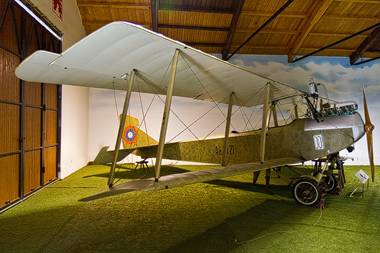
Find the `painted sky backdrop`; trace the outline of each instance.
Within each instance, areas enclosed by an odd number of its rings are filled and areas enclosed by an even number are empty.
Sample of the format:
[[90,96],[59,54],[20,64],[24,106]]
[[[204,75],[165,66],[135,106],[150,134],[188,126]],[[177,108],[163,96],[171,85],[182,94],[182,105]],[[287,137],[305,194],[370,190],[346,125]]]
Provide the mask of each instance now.
[[[324,83],[327,89],[329,98],[338,101],[344,101],[355,100],[359,106],[359,111],[363,116],[362,84],[366,87],[367,100],[370,112],[372,123],[379,127],[374,130],[374,144],[375,164],[380,164],[380,159],[377,153],[380,149],[379,136],[378,132],[380,127],[380,60],[356,66],[350,66],[347,58],[310,57],[292,64],[287,63],[287,56],[267,56],[235,55],[230,62],[255,73],[304,91],[308,91],[309,78],[313,78],[316,83]],[[224,123],[227,106],[223,105],[216,107],[212,102],[204,102],[186,98],[173,98],[172,109],[176,113],[170,115],[166,141],[180,141],[193,139],[224,132]],[[113,150],[118,128],[118,116],[121,112],[125,95],[124,91],[105,90],[90,88],[89,137],[89,159],[92,160],[103,146],[110,146]],[[158,139],[164,104],[164,96],[159,97],[154,95],[133,93],[131,99],[129,114],[143,121],[142,129],[154,138]],[[261,117],[262,110],[251,108],[242,108],[233,107],[232,130],[242,131],[256,125]],[[353,162],[347,160],[347,164],[368,164],[368,159],[366,139],[364,136],[355,146],[356,150],[348,155],[345,150],[340,154],[355,158]],[[254,118],[251,124],[246,126],[243,115]],[[142,108],[145,112],[149,108],[144,122]],[[185,127],[191,125],[195,120],[199,120],[192,125],[189,130]],[[319,95],[324,95],[322,90]],[[283,116],[279,115],[279,120]],[[208,111],[207,115],[203,116]]]

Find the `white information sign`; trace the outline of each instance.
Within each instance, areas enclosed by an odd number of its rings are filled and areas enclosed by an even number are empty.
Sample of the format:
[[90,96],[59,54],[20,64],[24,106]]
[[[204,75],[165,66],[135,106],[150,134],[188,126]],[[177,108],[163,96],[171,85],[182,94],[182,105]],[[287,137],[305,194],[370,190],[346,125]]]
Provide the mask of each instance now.
[[354,175],[363,183],[361,184],[365,184],[365,183],[369,178],[369,176],[361,169]]

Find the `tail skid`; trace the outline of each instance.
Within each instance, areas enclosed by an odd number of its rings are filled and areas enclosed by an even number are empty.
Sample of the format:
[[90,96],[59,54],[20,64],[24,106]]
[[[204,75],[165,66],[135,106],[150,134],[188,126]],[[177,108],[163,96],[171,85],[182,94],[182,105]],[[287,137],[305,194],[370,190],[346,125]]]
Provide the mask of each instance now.
[[[120,161],[140,147],[144,147],[158,144],[158,142],[138,127],[139,123],[138,119],[130,116],[127,116],[125,121],[123,134],[122,139],[123,137],[123,148],[125,149],[120,149],[118,154],[117,161],[118,162]],[[112,163],[113,158],[115,150],[108,151],[109,147],[110,146],[106,146],[101,149],[96,157],[93,162],[95,164],[103,164]]]

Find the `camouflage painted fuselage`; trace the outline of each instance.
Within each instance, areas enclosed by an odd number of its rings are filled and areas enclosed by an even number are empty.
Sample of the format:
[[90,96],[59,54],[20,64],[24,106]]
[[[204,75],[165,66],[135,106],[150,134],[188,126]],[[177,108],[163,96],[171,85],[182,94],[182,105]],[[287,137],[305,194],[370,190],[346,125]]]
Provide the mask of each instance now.
[[[319,123],[314,119],[297,119],[288,125],[271,128],[267,131],[265,154],[265,160],[269,160],[286,157],[294,157],[305,161],[325,156],[331,153],[335,153],[350,146],[364,135],[364,124],[359,112],[352,115],[344,115],[320,118]],[[224,136],[197,140],[165,144],[164,151],[164,158],[168,159],[206,163],[221,164],[223,155],[224,140]],[[231,132],[229,136],[227,154],[227,159],[228,165],[255,162],[259,161],[261,130],[257,130],[247,132],[237,133]],[[142,157],[155,157],[157,153],[157,145],[136,148],[134,153]]]

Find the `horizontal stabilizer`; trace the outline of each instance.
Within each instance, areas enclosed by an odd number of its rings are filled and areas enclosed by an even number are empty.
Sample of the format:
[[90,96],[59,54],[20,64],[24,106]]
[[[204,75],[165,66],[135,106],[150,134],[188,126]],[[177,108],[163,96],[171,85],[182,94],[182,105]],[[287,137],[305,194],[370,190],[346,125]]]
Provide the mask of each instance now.
[[[115,150],[108,151],[109,146],[106,146],[101,149],[96,157],[93,162],[93,164],[103,164],[112,163]],[[118,154],[117,161],[118,162],[125,158],[127,156],[135,150],[136,149],[121,149]]]
[[256,171],[260,171],[268,168],[272,168],[301,162],[301,160],[294,158],[280,158],[266,161],[262,164],[259,162],[240,164],[197,171],[169,175],[160,177],[158,182],[155,182],[154,178],[145,179],[126,182],[110,188],[97,194],[80,200],[81,201],[89,201],[133,191],[153,191],[172,188],[196,183],[200,183],[237,175]]

